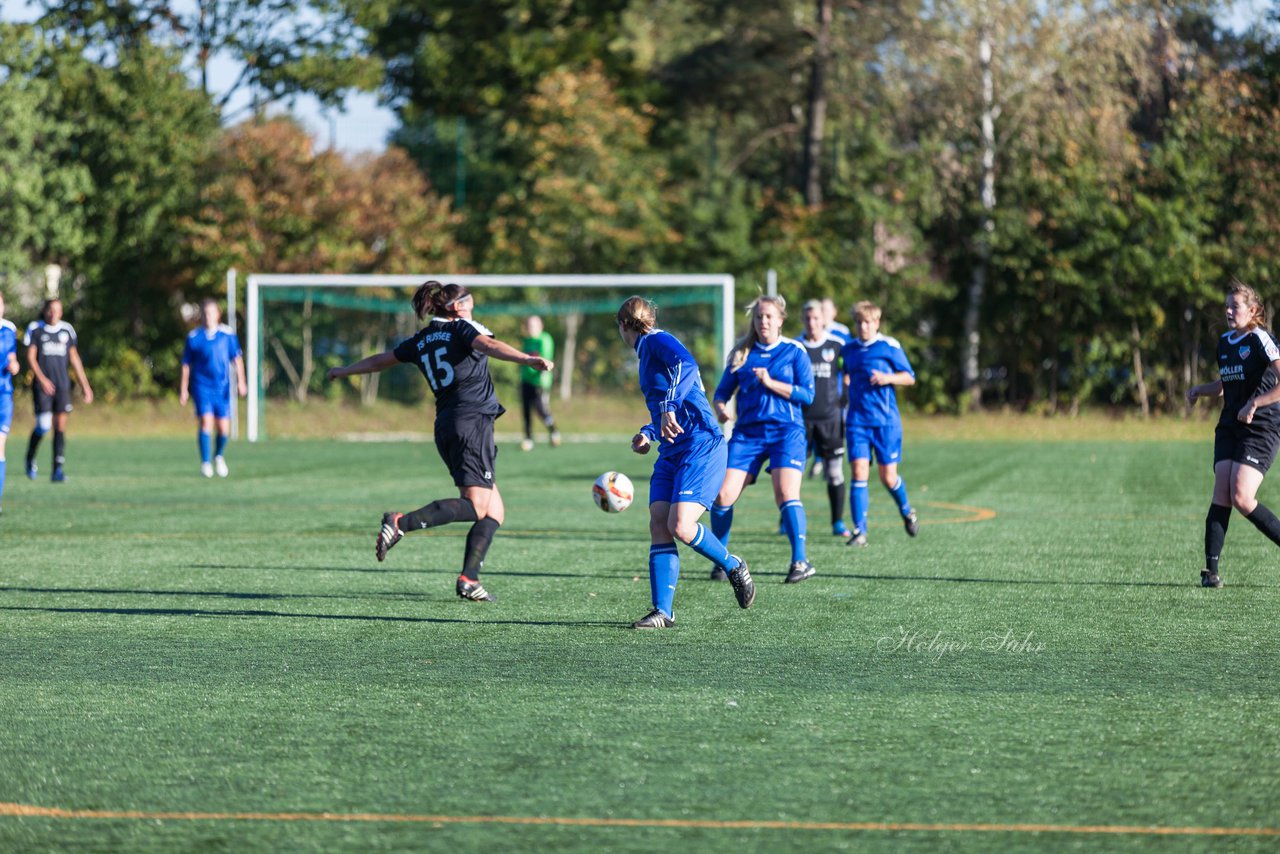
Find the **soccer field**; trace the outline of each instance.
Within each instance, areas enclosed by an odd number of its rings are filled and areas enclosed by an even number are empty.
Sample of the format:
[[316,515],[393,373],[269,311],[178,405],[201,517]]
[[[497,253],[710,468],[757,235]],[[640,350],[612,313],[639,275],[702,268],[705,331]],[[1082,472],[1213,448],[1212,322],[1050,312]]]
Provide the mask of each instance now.
[[[789,553],[767,486],[750,489],[739,504],[731,546],[750,560],[759,595],[749,612],[685,549],[674,631],[634,632],[625,627],[649,610],[646,497],[650,462],[619,444],[572,444],[527,454],[503,445],[498,466],[509,513],[481,576],[497,604],[462,603],[453,593],[467,526],[407,536],[381,565],[372,554],[380,513],[454,494],[432,445],[286,441],[232,446],[230,480],[199,478],[194,440],[73,440],[65,485],[23,479],[13,443],[0,540],[0,851],[662,850],[1274,850],[1280,843],[1280,568],[1276,549],[1238,515],[1227,538],[1221,591],[1197,586],[1211,473],[1205,442],[909,442],[903,472],[923,523],[919,539],[907,539],[887,493],[872,480],[870,547],[854,551],[829,535],[824,484],[805,481],[813,581],[783,586]],[[637,507],[612,517],[591,506],[591,480],[613,467],[637,481]],[[1280,488],[1268,481],[1259,497],[1280,505]]]

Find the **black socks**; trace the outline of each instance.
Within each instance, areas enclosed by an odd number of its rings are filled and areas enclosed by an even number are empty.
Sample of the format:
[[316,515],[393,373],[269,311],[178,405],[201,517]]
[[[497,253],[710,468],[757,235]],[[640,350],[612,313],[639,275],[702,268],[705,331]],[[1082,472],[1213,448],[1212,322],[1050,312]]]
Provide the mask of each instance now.
[[1274,543],[1280,546],[1280,519],[1263,504],[1258,503],[1254,511],[1246,515],[1247,519]]
[[435,527],[459,521],[475,522],[477,518],[474,507],[469,500],[461,498],[453,498],[434,501],[419,509],[403,515],[398,522],[400,530],[407,533],[422,529]]
[[462,576],[472,582],[477,581],[479,573],[495,534],[501,525],[489,516],[476,522],[468,533]]
[[1206,570],[1212,574],[1217,575],[1220,555],[1223,547],[1232,509],[1228,506],[1211,504],[1206,518],[1205,543]]

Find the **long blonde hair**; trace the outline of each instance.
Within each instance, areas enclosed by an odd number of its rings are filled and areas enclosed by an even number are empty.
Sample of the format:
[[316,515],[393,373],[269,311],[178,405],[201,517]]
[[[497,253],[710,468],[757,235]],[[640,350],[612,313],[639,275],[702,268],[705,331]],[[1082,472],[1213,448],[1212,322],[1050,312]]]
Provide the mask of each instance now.
[[1226,298],[1233,296],[1240,296],[1246,305],[1252,310],[1253,314],[1251,329],[1267,327],[1267,313],[1266,308],[1256,290],[1238,279],[1233,279],[1226,293]]
[[781,296],[767,295],[760,295],[747,306],[746,312],[749,318],[749,322],[746,334],[736,342],[735,346],[730,355],[729,367],[733,370],[737,370],[746,360],[752,349],[759,340],[754,321],[754,315],[757,307],[763,304],[773,304],[778,311],[783,322],[787,316],[785,299]]

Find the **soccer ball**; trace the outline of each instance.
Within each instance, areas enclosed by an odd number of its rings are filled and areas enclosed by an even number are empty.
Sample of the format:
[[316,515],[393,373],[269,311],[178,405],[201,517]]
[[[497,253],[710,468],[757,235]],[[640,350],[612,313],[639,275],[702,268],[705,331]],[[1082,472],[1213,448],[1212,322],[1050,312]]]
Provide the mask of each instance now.
[[592,488],[593,500],[600,509],[608,513],[619,513],[628,508],[633,501],[634,489],[632,482],[626,475],[615,471],[609,471],[599,476],[594,483]]

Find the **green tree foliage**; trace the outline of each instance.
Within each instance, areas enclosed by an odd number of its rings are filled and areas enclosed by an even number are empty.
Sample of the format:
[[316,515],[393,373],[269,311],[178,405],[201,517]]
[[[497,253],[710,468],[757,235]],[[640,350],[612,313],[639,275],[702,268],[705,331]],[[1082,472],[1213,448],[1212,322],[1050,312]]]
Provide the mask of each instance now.
[[61,88],[41,73],[49,65],[51,48],[37,31],[27,26],[0,24],[0,214],[5,226],[0,229],[0,281],[19,276],[53,261],[65,265],[85,251],[89,237],[82,205],[91,188],[90,175],[84,164],[71,157],[71,143],[75,128],[62,111]]

